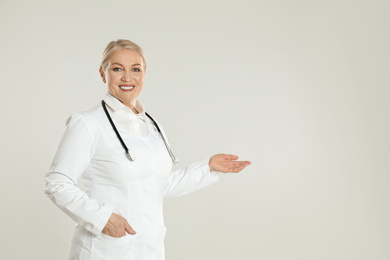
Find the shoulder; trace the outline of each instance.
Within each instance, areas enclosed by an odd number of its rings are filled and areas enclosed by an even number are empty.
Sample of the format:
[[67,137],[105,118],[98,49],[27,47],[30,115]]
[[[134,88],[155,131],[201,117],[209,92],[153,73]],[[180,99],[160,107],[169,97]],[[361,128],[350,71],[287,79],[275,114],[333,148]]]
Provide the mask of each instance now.
[[67,118],[66,122],[66,126],[69,130],[69,128],[86,133],[87,131],[90,135],[95,136],[98,132],[99,134],[101,128],[100,126],[103,121],[102,118],[104,116],[104,112],[101,106],[97,105],[93,107],[86,110],[73,113]]
[[72,113],[68,118],[66,122],[66,124],[67,124],[72,121],[84,121],[90,123],[97,123],[95,122],[99,120],[103,111],[101,106],[99,105],[97,105],[93,107],[86,110],[81,111]]

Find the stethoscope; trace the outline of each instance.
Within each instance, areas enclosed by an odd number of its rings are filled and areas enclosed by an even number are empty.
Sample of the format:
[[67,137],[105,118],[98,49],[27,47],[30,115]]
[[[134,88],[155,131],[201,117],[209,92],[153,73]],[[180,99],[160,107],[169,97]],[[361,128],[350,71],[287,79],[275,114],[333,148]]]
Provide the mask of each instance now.
[[[131,161],[135,161],[135,157],[134,155],[128,148],[124,142],[115,125],[110,115],[107,110],[106,105],[106,103],[102,99],[101,103],[105,113],[115,133],[126,153],[127,158]],[[169,153],[173,163],[176,165],[178,164],[178,161],[171,150],[169,145],[156,122],[149,114],[145,112],[146,116],[150,119],[156,128],[160,135],[167,149],[168,153]]]

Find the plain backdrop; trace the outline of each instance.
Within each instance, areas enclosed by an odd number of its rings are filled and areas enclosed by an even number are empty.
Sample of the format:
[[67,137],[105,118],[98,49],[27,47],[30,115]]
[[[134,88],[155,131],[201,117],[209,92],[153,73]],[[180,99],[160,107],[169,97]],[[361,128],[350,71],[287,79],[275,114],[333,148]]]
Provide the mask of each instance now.
[[53,0],[19,1],[0,0],[1,140],[1,164],[0,259],[65,260],[74,223],[43,194],[44,178],[69,114],[97,105],[107,91],[98,73],[100,55],[108,42],[120,38],[130,39],[143,47],[146,53],[148,68],[144,90],[139,98],[150,113],[163,124],[174,152],[181,161],[181,167],[219,152],[234,153],[253,164],[241,173],[225,175],[219,183],[186,196],[167,199],[165,205],[167,260],[223,259],[308,260],[390,260],[390,196],[389,181],[390,41],[390,2],[386,0],[268,1],[257,0],[137,1],[101,0],[57,1]]

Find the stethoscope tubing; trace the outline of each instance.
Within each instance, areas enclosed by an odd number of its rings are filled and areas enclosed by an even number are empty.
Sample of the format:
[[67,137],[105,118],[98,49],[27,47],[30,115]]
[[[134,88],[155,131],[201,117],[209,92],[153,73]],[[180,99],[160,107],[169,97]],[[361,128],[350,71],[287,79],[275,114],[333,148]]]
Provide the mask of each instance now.
[[174,164],[177,165],[178,163],[178,161],[174,155],[168,143],[160,129],[157,123],[153,118],[154,117],[150,116],[147,112],[145,112],[146,116],[150,117],[149,118],[153,123],[156,127],[166,147],[168,152],[169,153]]
[[[126,153],[127,158],[131,161],[135,161],[135,156],[130,151],[123,140],[116,127],[106,107],[106,103],[102,99],[101,103],[104,111],[115,133]],[[167,141],[164,136],[155,120],[154,120],[152,116],[145,112],[146,116],[150,119],[156,128],[164,143],[171,158],[173,163],[176,165],[178,164],[178,161],[174,155]]]

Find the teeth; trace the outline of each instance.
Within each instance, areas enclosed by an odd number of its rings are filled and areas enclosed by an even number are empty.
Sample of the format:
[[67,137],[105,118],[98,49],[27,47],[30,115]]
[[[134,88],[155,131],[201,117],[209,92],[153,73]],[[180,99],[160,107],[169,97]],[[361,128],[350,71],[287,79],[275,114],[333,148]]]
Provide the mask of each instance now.
[[119,86],[120,88],[126,90],[130,90],[134,88],[134,86]]

